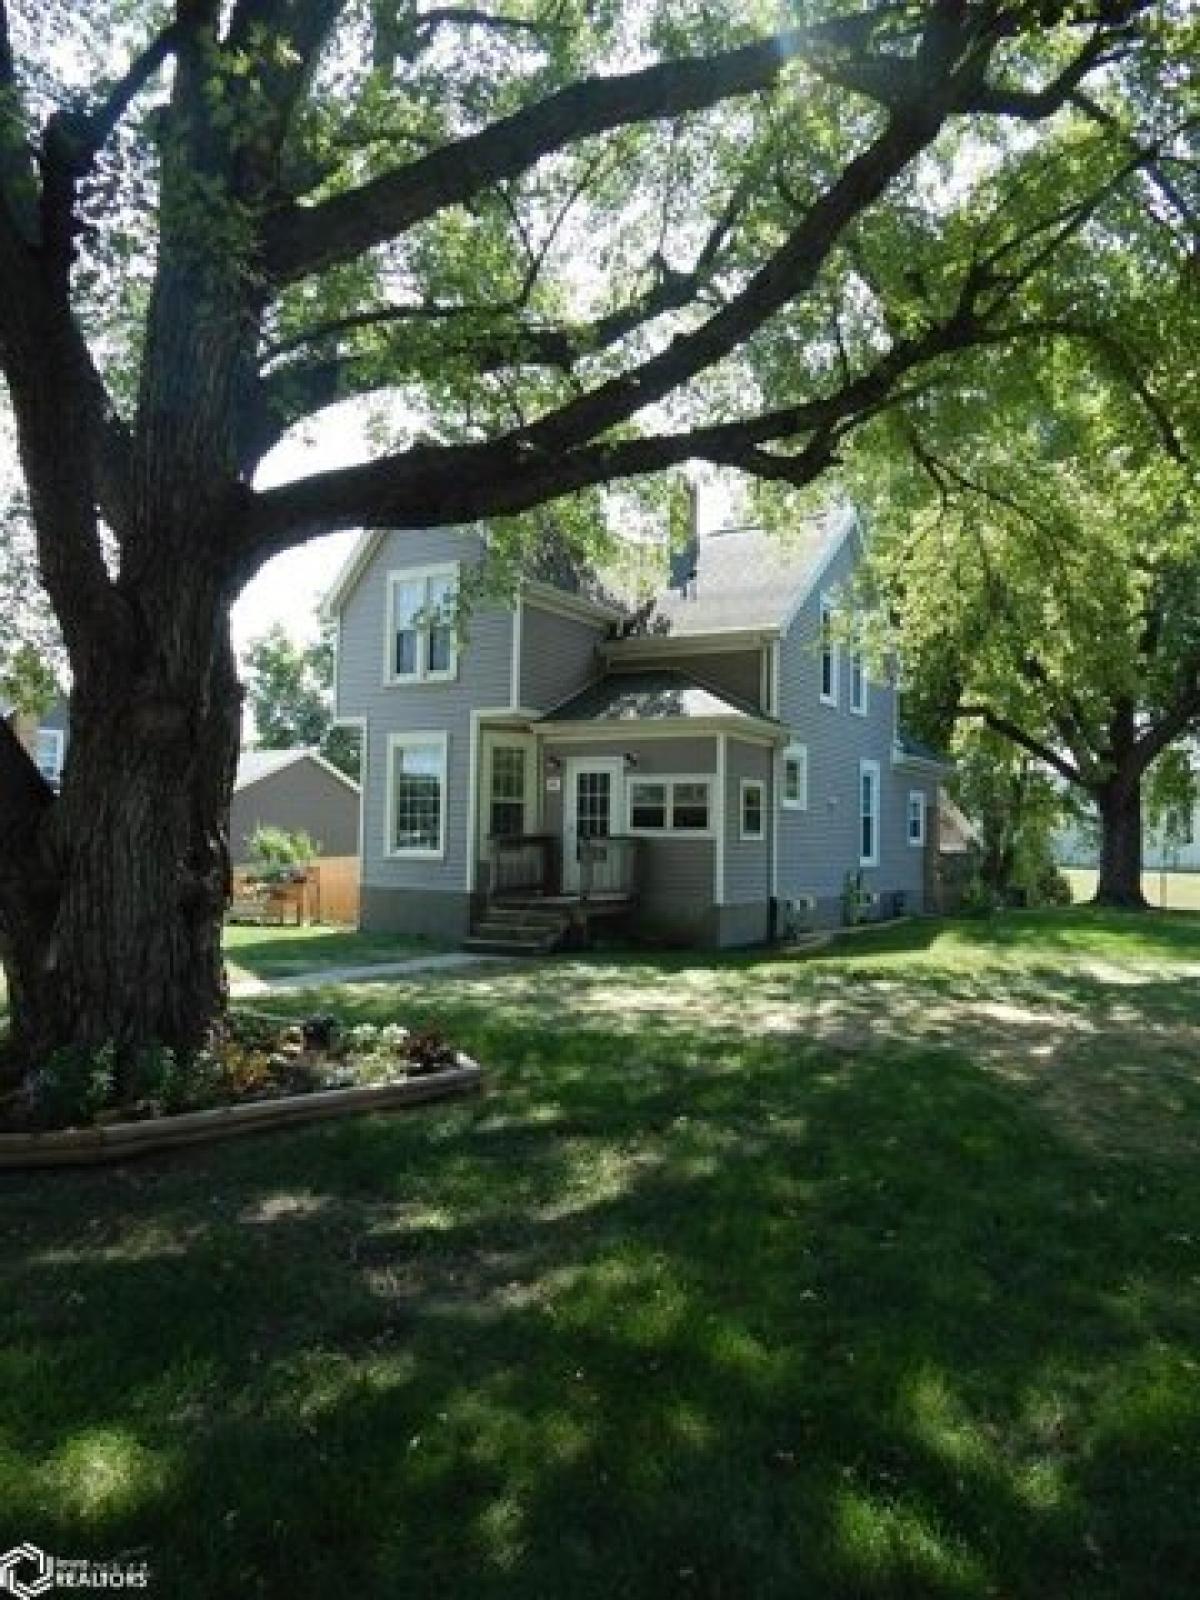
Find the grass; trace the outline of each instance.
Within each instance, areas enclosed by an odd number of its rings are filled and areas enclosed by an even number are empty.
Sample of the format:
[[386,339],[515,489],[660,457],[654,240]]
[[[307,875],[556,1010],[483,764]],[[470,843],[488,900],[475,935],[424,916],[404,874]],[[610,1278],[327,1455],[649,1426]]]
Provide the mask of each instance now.
[[188,1600],[235,1592],[258,1596],[717,1597],[1193,1597],[1200,1582],[1200,1068],[1195,1047],[1200,919],[1071,912],[860,933],[814,958],[594,958],[319,994],[356,1017],[435,1020],[491,1066],[491,1091],[480,1103],[325,1126],[99,1174],[24,1177],[0,1183],[6,1242],[0,1261],[0,1549],[23,1538],[72,1556],[143,1551],[157,1592]]
[[[1181,871],[1161,873],[1156,870],[1148,870],[1142,873],[1142,890],[1151,905],[1171,910],[1200,911],[1200,871]],[[1078,902],[1087,901],[1094,895],[1099,873],[1091,869],[1064,869],[1064,874],[1071,884],[1074,899]]]
[[434,943],[394,934],[373,934],[325,926],[257,926],[230,923],[225,927],[224,944],[231,979],[248,975],[264,978],[307,974],[331,966],[369,965],[402,960],[410,956],[431,953],[440,948]]

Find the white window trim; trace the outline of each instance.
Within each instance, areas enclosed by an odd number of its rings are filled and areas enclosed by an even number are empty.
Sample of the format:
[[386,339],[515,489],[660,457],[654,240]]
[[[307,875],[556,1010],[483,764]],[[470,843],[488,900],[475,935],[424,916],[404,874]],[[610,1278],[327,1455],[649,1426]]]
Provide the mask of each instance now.
[[[856,802],[856,824],[858,831],[859,862],[861,867],[878,867],[880,858],[881,824],[881,782],[879,761],[861,760],[859,764],[859,779]],[[861,849],[863,816],[862,803],[862,779],[869,774],[873,777],[872,792],[873,798],[872,831],[873,851],[869,854],[864,854]]]
[[[781,753],[779,780],[780,805],[782,809],[793,811],[807,811],[809,806],[809,755],[808,746],[801,742],[795,741],[787,745]],[[802,776],[801,794],[796,800],[788,798],[786,790],[786,768],[789,760],[800,762]]]
[[[714,776],[710,773],[644,773],[635,770],[625,773],[625,833],[638,838],[689,840],[713,838],[714,834]],[[707,791],[709,824],[706,828],[678,828],[673,825],[674,805],[673,787],[682,784],[704,785]],[[632,820],[633,803],[632,790],[637,783],[660,784],[667,790],[665,799],[666,825],[660,829],[634,827]]]
[[451,644],[451,663],[447,671],[428,671],[429,627],[426,622],[417,627],[417,671],[410,674],[399,674],[394,671],[396,627],[395,599],[397,587],[402,584],[441,578],[449,578],[456,593],[459,589],[461,562],[449,562],[404,569],[388,570],[386,582],[383,683],[385,687],[401,687],[457,681],[459,662],[459,641],[455,627]]
[[[869,694],[869,684],[865,652],[857,647],[850,653],[849,678],[849,709],[853,714],[864,717],[868,716]],[[854,692],[856,661],[859,667],[858,676],[861,687],[861,700],[856,700]]]
[[[924,847],[926,839],[927,798],[923,790],[909,790],[907,798],[906,821],[906,835],[909,845],[914,848]],[[913,837],[912,826],[914,815],[914,801],[918,803],[919,808],[918,812],[920,824],[918,837]]]
[[[448,735],[445,730],[407,731],[388,734],[387,751],[384,855],[386,859],[406,860],[441,860],[445,858],[448,802]],[[439,810],[439,842],[436,848],[395,847],[395,752],[399,747],[437,745],[441,751],[441,802]]]
[[820,703],[834,707],[838,706],[838,694],[840,675],[840,646],[835,636],[829,639],[829,650],[831,665],[831,691],[827,694],[823,687],[825,650],[826,646],[826,617],[832,623],[836,616],[836,609],[832,596],[823,592],[819,598],[818,651],[818,682]]
[[[65,733],[62,729],[39,728],[35,736],[34,747],[35,763],[45,779],[49,782],[56,782],[61,778],[64,762]],[[54,744],[53,771],[51,775],[45,772],[38,757],[39,753],[38,748],[39,742],[44,739],[52,739]]]
[[[739,839],[744,842],[763,842],[766,836],[766,785],[764,780],[755,778],[742,778],[739,785]],[[747,832],[745,824],[745,803],[747,795],[752,788],[759,790],[759,828],[757,832]]]
[[525,760],[523,812],[523,832],[527,834],[535,830],[539,781],[536,738],[531,734],[503,729],[485,729],[484,737],[483,782],[478,796],[481,810],[480,833],[485,848],[490,840],[491,807],[493,802],[494,761],[497,748],[519,749]]

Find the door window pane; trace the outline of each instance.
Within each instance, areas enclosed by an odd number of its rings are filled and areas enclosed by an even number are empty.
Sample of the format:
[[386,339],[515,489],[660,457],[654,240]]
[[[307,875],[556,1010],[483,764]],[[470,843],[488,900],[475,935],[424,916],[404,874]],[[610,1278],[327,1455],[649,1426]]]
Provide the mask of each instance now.
[[611,774],[605,771],[584,771],[577,774],[576,805],[576,828],[579,839],[608,837],[611,831],[610,820],[611,794]]

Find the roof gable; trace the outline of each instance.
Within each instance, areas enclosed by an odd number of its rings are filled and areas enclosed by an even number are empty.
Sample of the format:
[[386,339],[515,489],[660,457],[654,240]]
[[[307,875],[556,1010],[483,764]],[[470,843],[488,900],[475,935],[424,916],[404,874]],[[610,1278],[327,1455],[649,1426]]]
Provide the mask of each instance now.
[[297,747],[283,750],[243,750],[239,756],[233,789],[236,793],[276,775],[301,762],[310,762],[358,794],[359,785],[322,756],[316,747]]

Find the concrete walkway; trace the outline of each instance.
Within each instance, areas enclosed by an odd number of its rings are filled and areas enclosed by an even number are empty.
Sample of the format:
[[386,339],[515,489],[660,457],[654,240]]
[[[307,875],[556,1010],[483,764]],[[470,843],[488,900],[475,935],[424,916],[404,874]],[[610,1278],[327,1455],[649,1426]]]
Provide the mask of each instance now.
[[400,961],[348,966],[325,966],[305,972],[262,978],[248,974],[230,983],[230,993],[233,998],[244,998],[272,993],[350,983],[380,982],[428,972],[457,971],[479,966],[503,958],[455,952]]

